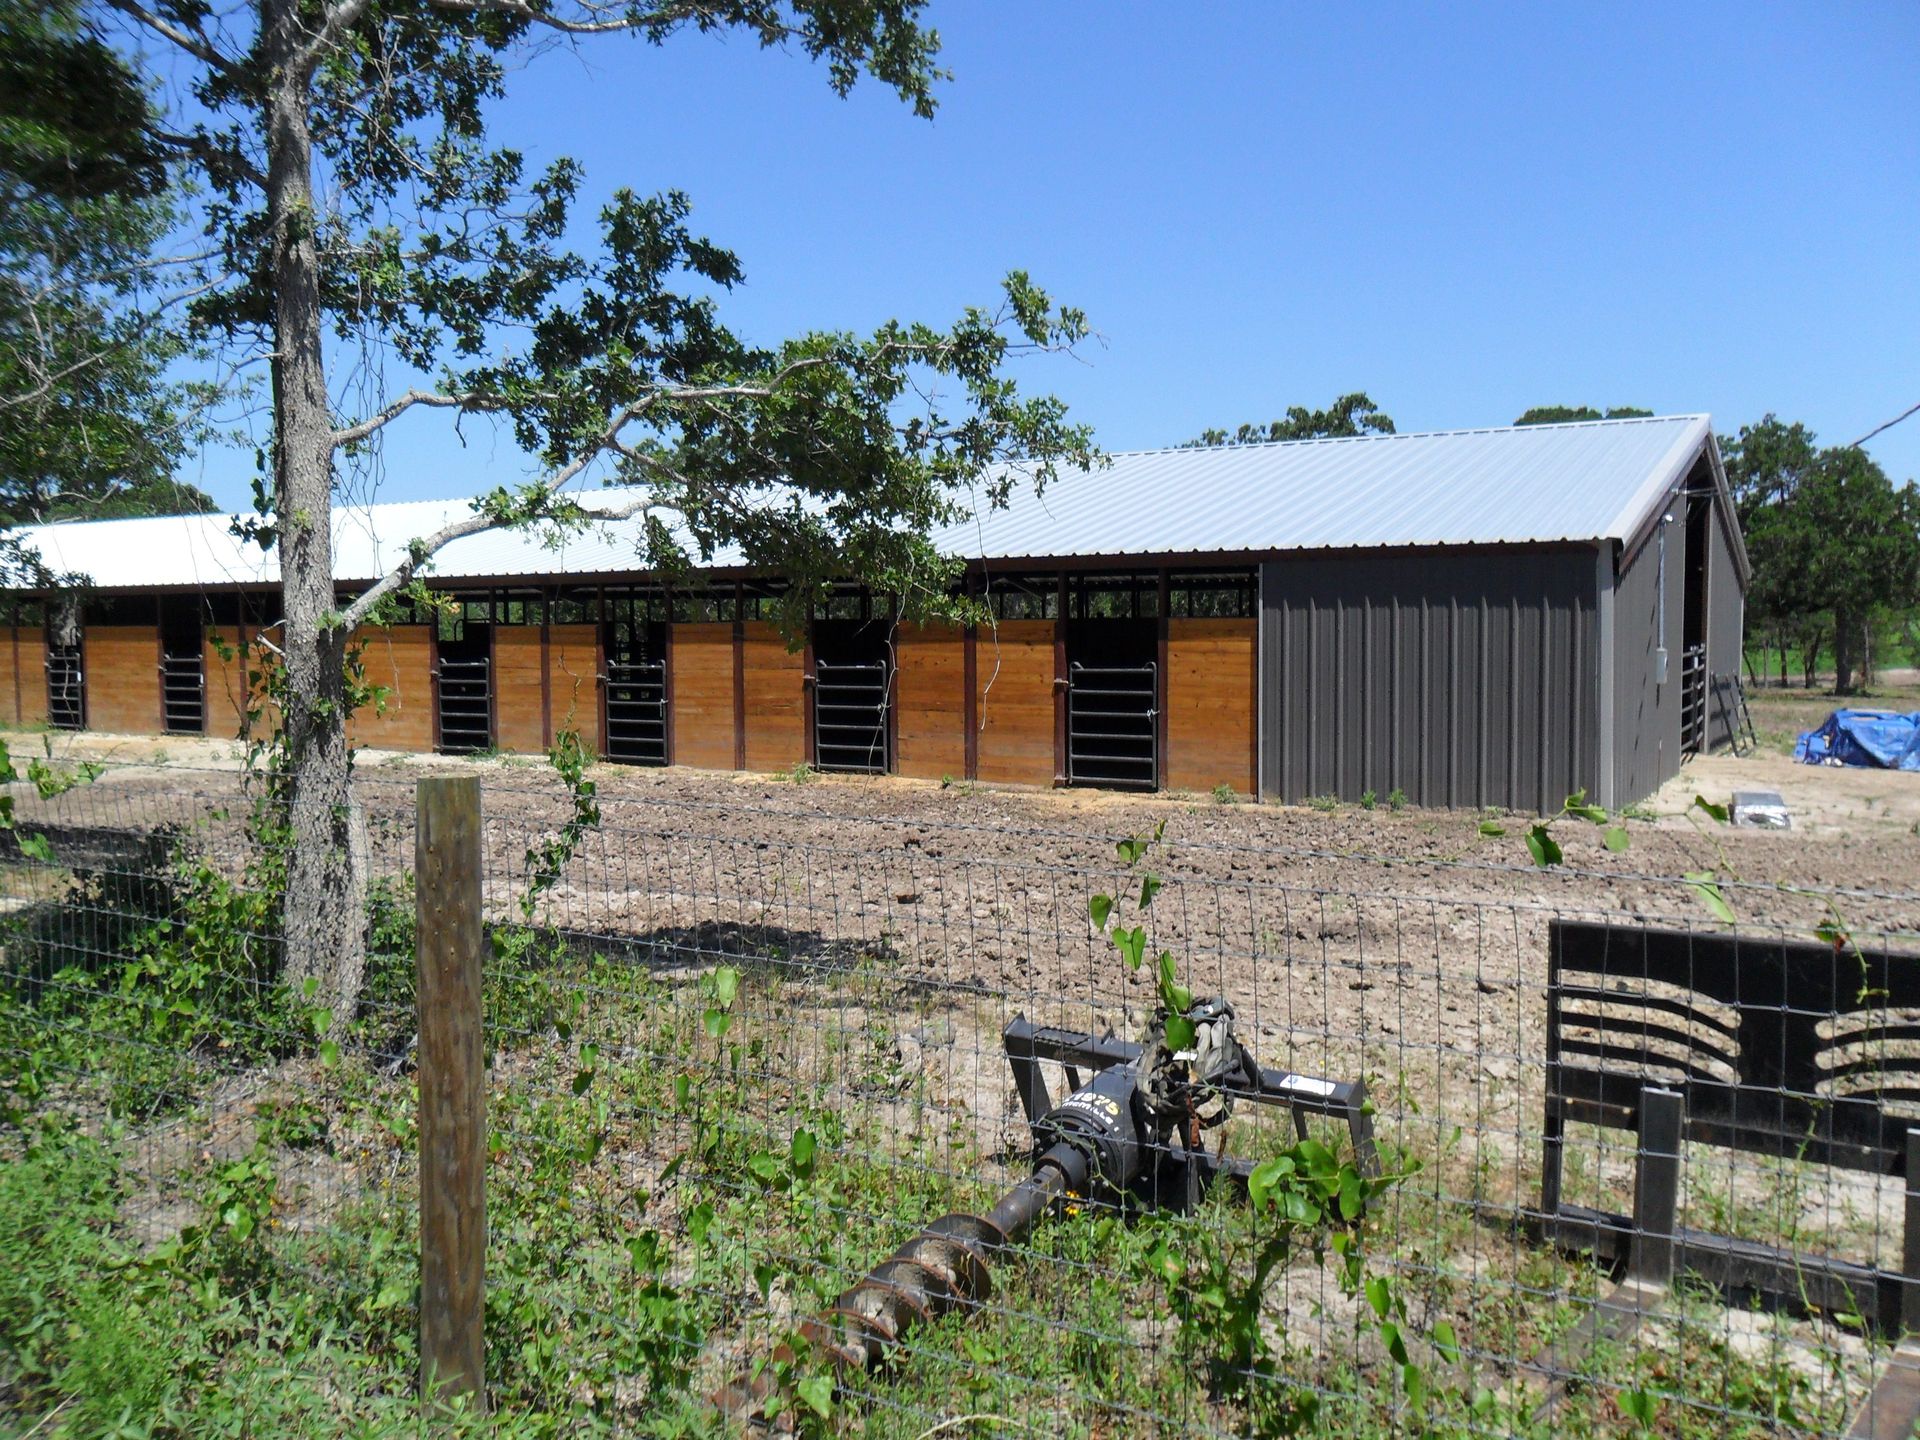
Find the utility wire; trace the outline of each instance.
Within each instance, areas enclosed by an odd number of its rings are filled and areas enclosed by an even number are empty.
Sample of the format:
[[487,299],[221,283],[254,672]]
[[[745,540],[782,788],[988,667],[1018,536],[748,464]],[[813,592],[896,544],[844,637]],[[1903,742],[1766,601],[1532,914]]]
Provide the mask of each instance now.
[[1892,419],[1880,425],[1855,441],[1848,448],[1858,448],[1871,439],[1917,413],[1920,413],[1920,403],[1917,403]]

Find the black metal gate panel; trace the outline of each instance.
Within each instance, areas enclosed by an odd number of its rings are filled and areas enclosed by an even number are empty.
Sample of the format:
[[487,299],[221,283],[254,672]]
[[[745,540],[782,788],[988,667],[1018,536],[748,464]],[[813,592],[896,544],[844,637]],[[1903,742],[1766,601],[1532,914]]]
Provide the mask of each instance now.
[[48,644],[45,663],[47,678],[48,720],[53,729],[80,730],[84,728],[85,712],[84,672],[80,645]]
[[1075,663],[1070,667],[1068,689],[1068,778],[1070,784],[1154,790],[1159,788],[1157,732],[1157,665],[1150,663],[1135,667],[1097,667]]
[[817,661],[814,689],[815,723],[815,766],[822,771],[886,774],[892,770],[888,718],[891,690],[891,667],[885,663],[835,664]]
[[471,753],[488,749],[492,744],[490,662],[486,659],[461,660],[442,659],[437,669],[438,693],[439,749],[448,753]]
[[1681,672],[1681,709],[1682,753],[1699,754],[1706,748],[1709,708],[1709,694],[1706,647],[1702,645],[1688,647],[1683,653]]
[[205,683],[203,654],[197,651],[190,654],[166,654],[161,664],[165,731],[177,734],[201,734],[205,728]]
[[646,765],[665,765],[667,761],[666,675],[663,661],[635,663],[608,663],[605,679],[606,751],[609,760]]

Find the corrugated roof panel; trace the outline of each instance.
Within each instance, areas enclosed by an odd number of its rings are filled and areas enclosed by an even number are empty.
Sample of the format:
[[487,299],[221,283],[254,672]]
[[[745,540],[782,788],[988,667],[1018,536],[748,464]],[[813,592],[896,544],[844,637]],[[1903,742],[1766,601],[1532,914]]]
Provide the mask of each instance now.
[[[1006,509],[977,513],[934,537],[943,550],[970,558],[1011,559],[1626,539],[1712,433],[1707,416],[1687,416],[1119,454],[1102,470],[1063,473],[1040,494],[1019,486]],[[81,572],[109,588],[208,587],[276,582],[278,558],[234,537],[226,515],[62,523],[21,531],[55,570]],[[554,540],[535,532],[494,531],[453,542],[436,557],[430,573],[440,579],[632,573],[638,566],[641,524],[636,518]],[[335,508],[335,574],[343,583],[370,582],[399,562],[410,542],[473,512],[470,500],[456,499]],[[615,504],[622,492],[591,492],[580,499]],[[716,566],[738,566],[741,555],[715,555]]]

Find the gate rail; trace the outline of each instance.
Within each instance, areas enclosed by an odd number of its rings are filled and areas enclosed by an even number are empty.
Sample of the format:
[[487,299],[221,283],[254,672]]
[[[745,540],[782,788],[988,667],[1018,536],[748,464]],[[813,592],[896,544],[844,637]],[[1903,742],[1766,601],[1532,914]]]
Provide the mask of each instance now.
[[490,660],[442,660],[435,668],[439,728],[439,750],[445,753],[472,753],[490,748],[493,742],[491,706]]
[[607,759],[626,763],[660,765],[668,764],[667,741],[666,678],[664,661],[642,662],[609,662],[602,680],[604,685]]
[[892,686],[892,667],[884,662],[842,664],[816,661],[814,685],[815,767],[824,771],[883,774],[893,769],[888,720]]
[[163,696],[164,730],[172,734],[199,734],[205,731],[205,670],[203,653],[197,651],[190,654],[165,654],[160,665]]
[[66,646],[49,643],[46,651],[45,666],[47,678],[48,722],[52,728],[78,731],[85,726],[85,677],[81,647],[77,645]]
[[1072,784],[1157,790],[1159,786],[1157,730],[1158,666],[1151,662],[1133,667],[1071,665],[1068,686],[1068,781]]
[[1689,755],[1701,754],[1706,748],[1709,708],[1709,694],[1706,647],[1702,644],[1688,647],[1683,653],[1681,668],[1682,701],[1681,710],[1682,752]]

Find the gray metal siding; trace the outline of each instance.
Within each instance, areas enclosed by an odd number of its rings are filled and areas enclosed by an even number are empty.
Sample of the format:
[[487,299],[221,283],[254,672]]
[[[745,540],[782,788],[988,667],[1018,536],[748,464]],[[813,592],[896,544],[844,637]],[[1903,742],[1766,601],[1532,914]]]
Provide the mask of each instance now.
[[1614,801],[1625,806],[1647,796],[1680,769],[1685,525],[1677,523],[1666,527],[1666,640],[1668,663],[1665,684],[1657,679],[1660,554],[1658,530],[1630,557],[1616,580],[1614,611],[1614,686],[1615,708]]
[[1284,557],[1262,566],[1261,767],[1263,792],[1292,803],[1323,793],[1354,801],[1369,789],[1383,798],[1398,786],[1418,805],[1553,809],[1574,789],[1594,788],[1598,770],[1598,657],[1595,635],[1596,562],[1591,548],[1563,547],[1427,553]]
[[[1708,618],[1707,636],[1709,673],[1717,677],[1738,677],[1744,664],[1744,599],[1738,565],[1721,517],[1717,515],[1709,531]],[[1733,718],[1726,702],[1726,692],[1717,692],[1709,709],[1709,744],[1716,747],[1731,742]]]

